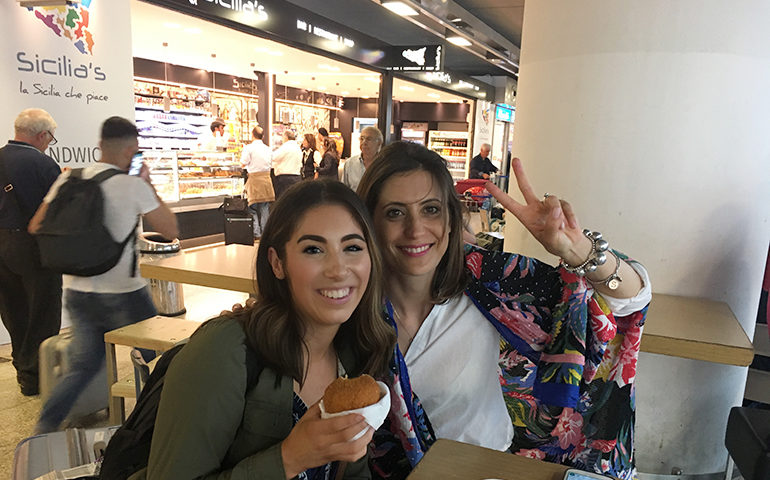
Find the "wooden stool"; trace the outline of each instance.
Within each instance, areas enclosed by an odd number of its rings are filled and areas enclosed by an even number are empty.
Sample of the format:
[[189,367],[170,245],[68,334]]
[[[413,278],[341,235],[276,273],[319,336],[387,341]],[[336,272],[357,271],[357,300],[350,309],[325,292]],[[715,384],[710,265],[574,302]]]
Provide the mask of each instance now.
[[115,353],[115,345],[123,345],[131,347],[149,349],[161,353],[187,340],[200,324],[199,322],[177,318],[158,315],[143,321],[107,332],[104,336],[106,351],[106,361],[110,423],[114,425],[121,424],[125,420],[124,401],[126,390],[118,381],[117,374],[117,363]]

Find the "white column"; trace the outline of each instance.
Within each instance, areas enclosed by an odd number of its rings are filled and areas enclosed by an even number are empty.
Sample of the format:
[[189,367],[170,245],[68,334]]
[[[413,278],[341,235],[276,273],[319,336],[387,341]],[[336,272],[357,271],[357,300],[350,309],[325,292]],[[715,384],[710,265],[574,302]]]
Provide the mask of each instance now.
[[[642,261],[650,272],[655,292],[707,298],[727,302],[750,337],[753,332],[770,231],[770,16],[770,3],[765,0],[647,0],[642,2],[537,0],[526,2],[513,155],[520,157],[539,194],[550,192],[571,201],[583,225],[602,232],[611,245]],[[725,469],[724,434],[729,407],[741,403],[747,369],[651,354],[641,354],[637,382],[637,466],[641,472],[667,474],[676,466],[686,474],[710,473]],[[505,249],[554,261],[509,215]]]

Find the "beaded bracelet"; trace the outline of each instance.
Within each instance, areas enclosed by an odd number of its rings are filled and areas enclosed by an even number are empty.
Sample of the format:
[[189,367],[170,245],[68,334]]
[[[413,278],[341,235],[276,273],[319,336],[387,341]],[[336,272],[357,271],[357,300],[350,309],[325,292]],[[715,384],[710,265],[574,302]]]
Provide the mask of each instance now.
[[562,259],[561,263],[566,270],[580,276],[584,276],[594,271],[606,262],[606,252],[609,247],[609,243],[603,239],[600,232],[584,229],[583,234],[592,242],[592,248],[584,262],[577,266],[570,266],[567,262]]

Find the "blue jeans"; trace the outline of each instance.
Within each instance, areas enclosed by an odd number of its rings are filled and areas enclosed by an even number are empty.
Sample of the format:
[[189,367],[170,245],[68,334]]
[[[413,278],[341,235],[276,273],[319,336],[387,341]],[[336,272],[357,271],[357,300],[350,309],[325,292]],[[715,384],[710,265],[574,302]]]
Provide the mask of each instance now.
[[69,289],[64,290],[65,303],[72,323],[71,367],[56,386],[43,407],[35,430],[37,434],[56,430],[66,418],[73,405],[92,379],[105,364],[105,352],[104,333],[152,317],[157,313],[147,287],[135,291],[126,293],[98,293],[82,292]]
[[249,205],[249,208],[254,219],[254,237],[261,237],[263,230],[268,218],[269,212],[269,202],[260,202]]

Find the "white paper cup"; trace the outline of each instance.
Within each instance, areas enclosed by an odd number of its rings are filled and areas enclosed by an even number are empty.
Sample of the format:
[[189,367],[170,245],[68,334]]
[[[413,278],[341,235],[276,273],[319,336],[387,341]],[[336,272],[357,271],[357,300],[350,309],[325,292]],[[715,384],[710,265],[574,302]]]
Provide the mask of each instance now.
[[[384,421],[390,408],[390,396],[388,387],[382,382],[377,381],[382,396],[378,402],[367,407],[356,409],[335,413],[326,413],[322,399],[320,403],[321,417],[325,419],[354,413],[362,415],[369,426],[376,430]],[[366,433],[367,429],[364,429],[349,441],[356,440]]]

